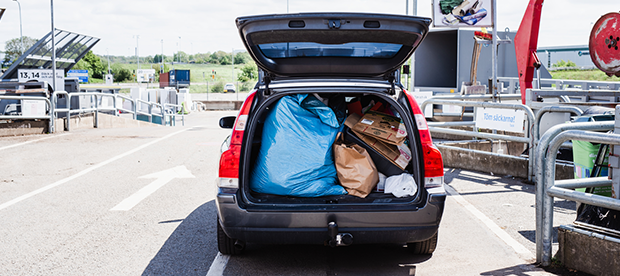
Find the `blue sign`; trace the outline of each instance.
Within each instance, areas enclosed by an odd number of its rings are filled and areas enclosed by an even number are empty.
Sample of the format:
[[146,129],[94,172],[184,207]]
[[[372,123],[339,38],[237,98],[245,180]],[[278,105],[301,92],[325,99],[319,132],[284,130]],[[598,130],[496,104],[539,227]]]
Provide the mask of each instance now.
[[79,78],[79,82],[83,82],[85,83],[89,82],[89,79],[88,70],[69,70],[67,73],[67,77]]

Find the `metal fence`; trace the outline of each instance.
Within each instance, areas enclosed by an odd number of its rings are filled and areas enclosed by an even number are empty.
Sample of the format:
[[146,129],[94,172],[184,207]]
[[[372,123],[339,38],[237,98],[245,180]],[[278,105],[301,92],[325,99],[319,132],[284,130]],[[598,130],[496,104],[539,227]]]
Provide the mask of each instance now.
[[[535,121],[535,117],[533,111],[527,106],[522,104],[502,103],[489,102],[467,101],[465,100],[480,99],[490,99],[491,96],[483,95],[475,97],[466,95],[444,96],[429,98],[421,104],[421,110],[425,110],[426,106],[430,104],[452,105],[464,107],[475,107],[505,109],[523,110],[527,118],[525,137],[502,134],[478,132],[474,122],[457,122],[429,123],[429,130],[433,133],[438,133],[467,136],[471,137],[502,140],[507,141],[519,142],[527,144],[531,153],[534,149],[534,141],[533,137],[537,136],[537,127],[533,128]],[[533,158],[528,158],[528,180],[532,180],[534,175]],[[475,126],[473,131],[445,128],[454,126]],[[520,95],[500,95],[500,98],[511,99],[520,99]],[[532,133],[532,128],[536,132]],[[467,150],[471,152],[476,150]]]

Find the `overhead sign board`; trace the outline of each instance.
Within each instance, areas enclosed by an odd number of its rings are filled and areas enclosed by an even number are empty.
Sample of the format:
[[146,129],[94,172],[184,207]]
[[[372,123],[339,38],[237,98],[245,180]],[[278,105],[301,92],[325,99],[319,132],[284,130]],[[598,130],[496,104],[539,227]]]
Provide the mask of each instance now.
[[494,1],[472,0],[433,0],[433,23],[434,27],[452,27],[456,28],[461,27],[493,27],[492,5]]
[[482,128],[507,131],[519,133],[524,133],[523,126],[525,115],[522,110],[498,109],[492,108],[476,108],[476,119],[475,126],[478,128]]
[[[21,82],[36,81],[40,82],[45,81],[49,83],[47,84],[53,85],[53,69],[18,69],[18,81]],[[56,86],[53,90],[64,90],[64,69],[56,69]]]
[[78,78],[80,83],[81,82],[88,83],[89,81],[89,79],[88,70],[69,70],[67,73],[67,77]]

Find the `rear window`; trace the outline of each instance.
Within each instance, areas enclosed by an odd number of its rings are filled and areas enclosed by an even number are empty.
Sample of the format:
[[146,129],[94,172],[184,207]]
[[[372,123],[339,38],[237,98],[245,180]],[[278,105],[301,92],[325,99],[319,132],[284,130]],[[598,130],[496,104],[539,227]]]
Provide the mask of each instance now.
[[324,44],[312,42],[289,42],[287,43],[271,43],[258,45],[262,53],[269,58],[282,58],[305,57],[354,57],[377,58],[393,58],[403,46],[399,44],[383,43],[370,43],[356,42],[340,44]]

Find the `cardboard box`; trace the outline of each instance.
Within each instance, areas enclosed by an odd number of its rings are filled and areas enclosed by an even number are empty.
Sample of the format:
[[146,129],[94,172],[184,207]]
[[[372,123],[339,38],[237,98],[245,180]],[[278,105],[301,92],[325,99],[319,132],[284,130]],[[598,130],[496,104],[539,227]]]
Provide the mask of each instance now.
[[407,136],[404,124],[401,123],[399,118],[390,115],[372,111],[369,111],[361,117],[361,118],[351,129],[362,134],[373,137],[380,141],[397,146],[402,144]]
[[403,143],[399,145],[394,145],[385,143],[371,136],[356,131],[353,127],[363,118],[356,114],[352,114],[345,120],[345,125],[351,129],[361,140],[377,151],[387,159],[399,167],[404,170],[411,160],[412,157],[410,149]]

